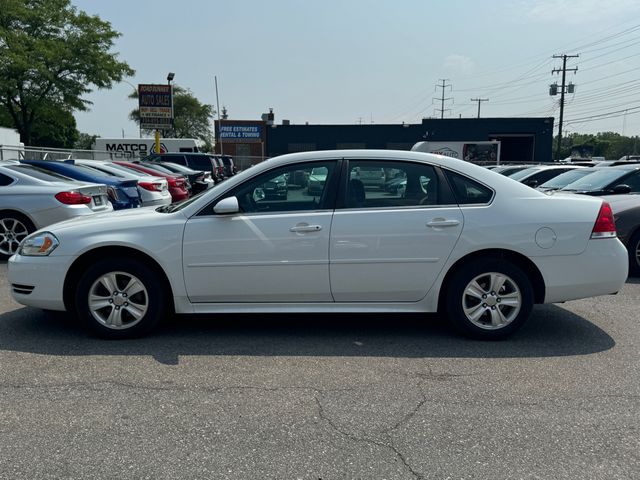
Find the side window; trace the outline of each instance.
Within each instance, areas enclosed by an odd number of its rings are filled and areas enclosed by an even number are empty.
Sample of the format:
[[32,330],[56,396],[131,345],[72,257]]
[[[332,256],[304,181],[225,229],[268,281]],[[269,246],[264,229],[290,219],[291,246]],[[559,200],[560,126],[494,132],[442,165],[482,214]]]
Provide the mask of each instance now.
[[6,186],[11,184],[14,180],[10,177],[6,175],[2,174],[0,174],[0,186]]
[[636,172],[625,179],[622,182],[618,182],[624,184],[625,184],[630,186],[632,192],[640,192],[640,171],[636,171]]
[[446,170],[445,171],[448,179],[453,189],[457,201],[459,205],[468,204],[486,204],[490,202],[493,196],[493,191],[487,187],[462,175]]
[[350,161],[345,202],[345,208],[385,208],[436,205],[440,203],[439,192],[439,181],[434,167],[422,163],[373,161]]
[[312,210],[327,208],[327,193],[330,180],[335,173],[336,167],[336,161],[300,164],[278,168],[262,174],[248,181],[232,190],[229,196],[236,196],[242,211],[246,213],[275,212],[288,212]]

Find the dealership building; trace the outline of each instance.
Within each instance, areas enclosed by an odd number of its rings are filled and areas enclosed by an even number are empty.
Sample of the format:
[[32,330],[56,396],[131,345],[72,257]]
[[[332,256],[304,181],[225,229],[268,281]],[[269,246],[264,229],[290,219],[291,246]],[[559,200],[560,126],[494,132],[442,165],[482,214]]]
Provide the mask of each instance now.
[[533,118],[486,118],[424,119],[418,124],[375,124],[327,125],[291,124],[286,119],[280,124],[275,123],[272,115],[265,115],[262,120],[224,120],[215,122],[216,138],[216,152],[231,155],[242,163],[257,163],[263,159],[289,153],[318,150],[349,149],[386,149],[409,150],[415,143],[423,141],[444,142],[475,142],[500,141],[501,162],[524,162],[539,163],[552,161],[553,117]]

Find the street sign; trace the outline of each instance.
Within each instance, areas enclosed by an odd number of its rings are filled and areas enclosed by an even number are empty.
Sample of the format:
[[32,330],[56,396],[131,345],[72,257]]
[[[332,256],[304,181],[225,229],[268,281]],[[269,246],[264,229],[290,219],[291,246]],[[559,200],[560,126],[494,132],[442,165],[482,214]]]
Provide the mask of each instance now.
[[172,86],[161,84],[138,84],[138,90],[140,121],[141,128],[150,129],[162,129],[167,130],[172,128],[173,115]]

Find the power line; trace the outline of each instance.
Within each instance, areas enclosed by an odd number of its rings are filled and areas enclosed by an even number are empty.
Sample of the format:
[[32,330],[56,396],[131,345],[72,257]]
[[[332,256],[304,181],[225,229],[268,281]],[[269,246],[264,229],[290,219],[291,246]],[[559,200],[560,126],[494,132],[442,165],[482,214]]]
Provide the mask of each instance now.
[[[562,55],[554,55],[553,58],[562,58],[563,62],[562,69],[554,69],[551,74],[558,73],[562,73],[561,95],[560,102],[559,127],[558,133],[558,137],[556,154],[556,158],[560,158],[561,143],[562,133],[562,128],[564,109],[565,92],[567,88],[566,85],[566,72],[569,71],[577,72],[578,68],[576,67],[569,69],[568,70],[566,64],[568,58],[576,58],[580,55],[570,55],[564,54]],[[553,85],[551,91],[553,93]],[[557,90],[557,83],[555,86]]]
[[471,98],[470,100],[473,102],[477,102],[478,106],[477,114],[477,118],[480,118],[480,114],[481,102],[489,101],[489,98]]
[[[441,103],[441,109],[435,109],[436,112],[440,111],[440,119],[444,118],[444,111],[452,111],[449,109],[445,109],[444,106],[445,101],[451,100],[453,97],[445,98],[445,91],[447,87],[451,90],[452,84],[445,83],[450,79],[441,79],[438,81],[443,83],[435,86],[442,89],[442,94],[440,99]],[[435,97],[434,100],[438,100]]]

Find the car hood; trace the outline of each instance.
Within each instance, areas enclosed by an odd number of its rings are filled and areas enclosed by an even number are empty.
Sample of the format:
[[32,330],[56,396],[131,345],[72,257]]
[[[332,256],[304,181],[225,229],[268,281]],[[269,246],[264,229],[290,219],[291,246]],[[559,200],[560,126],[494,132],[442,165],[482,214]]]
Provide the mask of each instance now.
[[128,209],[79,217],[64,221],[45,227],[43,230],[49,231],[55,234],[59,232],[67,234],[75,230],[79,233],[117,230],[121,231],[124,229],[141,229],[151,225],[157,224],[170,217],[178,216],[187,219],[180,211],[172,213],[161,213],[156,211],[156,207],[141,207],[143,208]]

